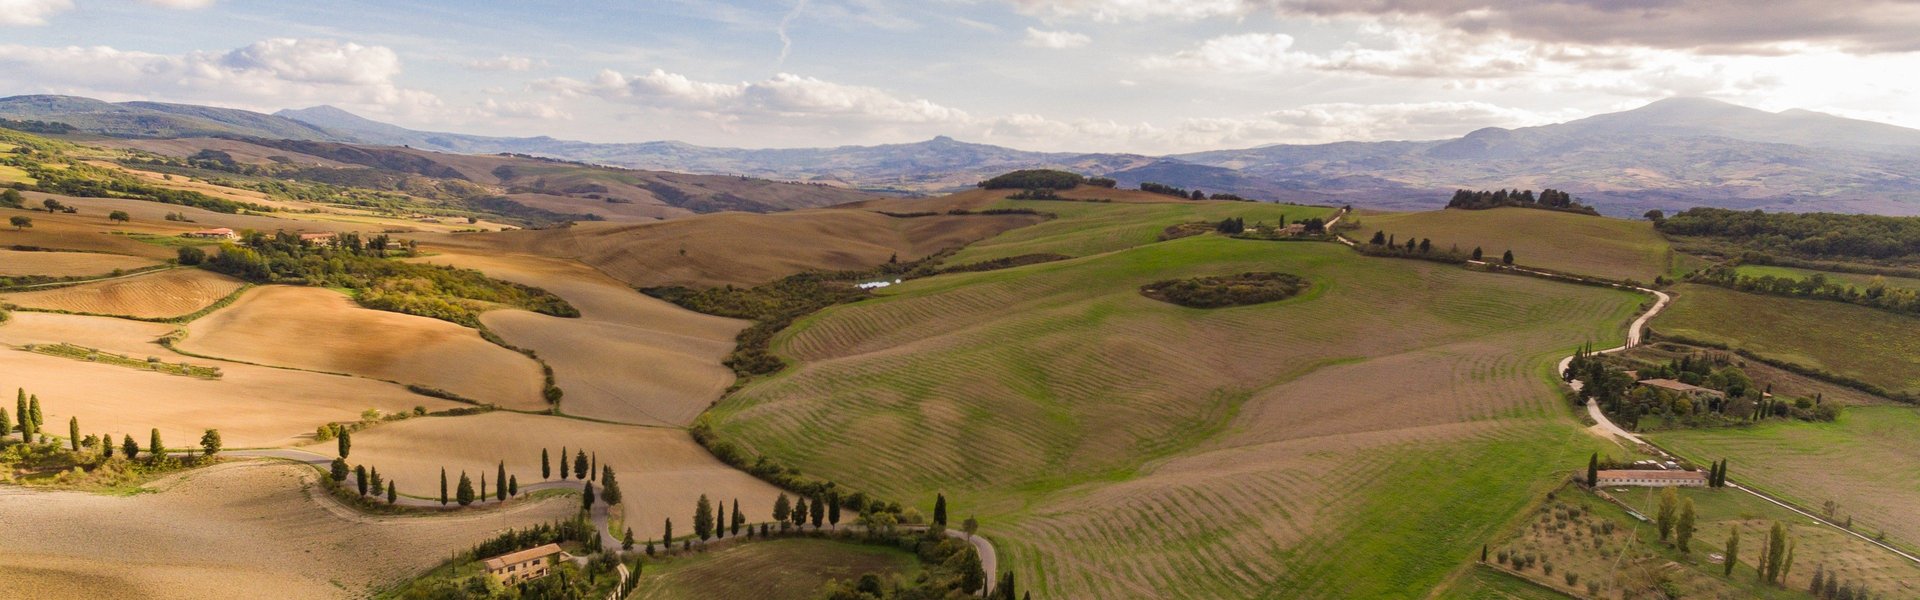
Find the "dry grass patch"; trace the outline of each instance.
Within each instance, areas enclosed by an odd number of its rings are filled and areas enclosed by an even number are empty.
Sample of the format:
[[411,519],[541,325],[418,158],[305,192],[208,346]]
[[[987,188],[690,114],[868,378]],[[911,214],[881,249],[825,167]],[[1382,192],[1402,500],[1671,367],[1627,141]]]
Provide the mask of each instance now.
[[159,493],[120,497],[71,492],[39,492],[13,488],[0,489],[0,518],[9,524],[9,543],[0,548],[0,567],[31,566],[23,572],[9,568],[8,594],[39,598],[95,598],[94,592],[120,593],[127,597],[180,599],[258,597],[267,589],[276,598],[329,598],[366,596],[442,561],[450,550],[471,545],[502,529],[549,521],[570,514],[577,506],[563,498],[514,510],[453,516],[375,519],[347,513],[317,490],[312,469],[269,462],[249,462],[220,466],[184,474]]
[[357,420],[363,411],[404,412],[420,406],[432,411],[460,407],[459,403],[412,394],[398,385],[364,379],[177,356],[152,341],[172,331],[174,326],[109,318],[35,313],[15,313],[9,322],[0,326],[0,345],[72,343],[142,359],[150,357],[221,368],[222,376],[216,380],[181,377],[8,349],[0,350],[0,389],[25,388],[41,396],[49,425],[77,416],[85,433],[137,434],[158,427],[167,441],[184,447],[208,428],[219,428],[228,447],[284,446],[308,437],[321,423]]
[[238,291],[245,284],[239,280],[210,271],[188,268],[176,268],[148,274],[70,286],[0,295],[0,300],[26,308],[152,319],[179,317],[197,312]]
[[[439,470],[446,468],[453,483],[464,469],[477,482],[483,472],[490,484],[501,461],[523,487],[542,481],[539,458],[543,448],[551,453],[558,469],[559,452],[583,450],[597,455],[599,464],[614,467],[624,495],[625,519],[638,538],[659,537],[665,518],[674,518],[678,534],[690,532],[694,507],[700,494],[730,503],[737,498],[751,521],[770,521],[772,504],[779,490],[715,459],[683,430],[596,423],[561,417],[496,412],[473,416],[414,418],[354,434],[350,463],[378,468],[383,476],[398,480],[402,494],[438,499]],[[308,448],[318,453],[333,454],[335,444],[328,442]],[[560,481],[557,469],[552,480]]]
[[148,258],[92,252],[57,252],[0,250],[0,277],[31,275],[58,277],[104,275],[117,270],[129,270],[161,264],[158,261]]
[[475,269],[511,282],[540,287],[563,298],[582,312],[579,318],[566,319],[517,310],[496,310],[484,314],[481,322],[511,344],[533,350],[553,369],[557,385],[566,391],[561,407],[565,414],[629,423],[687,426],[734,381],[733,373],[720,362],[734,347],[734,338],[745,322],[695,313],[639,293],[607,276],[574,261],[514,255],[492,256],[444,254],[417,261]]
[[543,376],[538,364],[523,355],[485,341],[476,331],[435,319],[360,308],[344,295],[328,289],[285,286],[263,286],[247,292],[233,304],[191,324],[187,338],[176,344],[184,351],[231,360],[362,376],[447,390],[471,400],[515,409],[538,410],[548,407],[541,395]]

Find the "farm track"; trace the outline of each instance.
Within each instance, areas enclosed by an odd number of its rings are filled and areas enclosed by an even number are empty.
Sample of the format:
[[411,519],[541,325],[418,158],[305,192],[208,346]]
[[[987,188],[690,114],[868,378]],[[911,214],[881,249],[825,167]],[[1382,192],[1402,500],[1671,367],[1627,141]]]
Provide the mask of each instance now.
[[[1846,534],[1875,545],[1916,564],[1920,564],[1920,556],[1916,556],[1884,542],[1835,524],[1808,511],[1749,487],[1743,486],[1729,479],[1728,486],[1747,493]],[[1627,344],[1621,346],[1598,351],[1603,354],[1621,352],[1640,344],[1646,324],[1670,304],[1671,296],[1663,292],[1646,288],[1630,288],[1637,291],[1654,295],[1657,299],[1654,305],[1633,321],[1629,328]],[[1642,437],[1627,431],[1611,421],[1592,399],[1586,403],[1588,414],[1601,428],[1616,437],[1654,450],[1670,460],[1676,458],[1674,454]],[[1567,276],[1516,268],[1536,275],[1578,282],[1583,280]],[[1573,357],[1569,356],[1559,362],[1556,371],[1564,376]],[[1568,387],[1577,392],[1583,387],[1582,381],[1572,380],[1567,382]]]

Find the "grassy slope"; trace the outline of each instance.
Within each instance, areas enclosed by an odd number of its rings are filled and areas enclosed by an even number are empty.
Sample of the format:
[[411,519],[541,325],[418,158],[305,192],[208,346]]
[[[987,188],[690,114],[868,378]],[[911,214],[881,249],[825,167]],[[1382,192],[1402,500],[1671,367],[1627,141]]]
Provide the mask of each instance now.
[[1711,286],[1683,284],[1675,288],[1679,294],[1671,308],[1656,319],[1652,326],[1660,332],[1744,348],[1764,355],[1854,377],[1895,391],[1920,391],[1920,318],[1838,302],[1787,298],[1742,293]]
[[1193,221],[1217,221],[1231,217],[1241,217],[1250,225],[1260,222],[1275,223],[1283,217],[1289,221],[1317,217],[1330,218],[1335,209],[1266,203],[1224,202],[1106,203],[1004,200],[990,205],[994,208],[1026,208],[1059,215],[1059,219],[1011,231],[971,245],[950,260],[948,264],[960,264],[1035,253],[1055,253],[1073,256],[1084,256],[1152,243],[1166,226]]
[[1790,267],[1763,265],[1742,265],[1736,268],[1737,273],[1744,276],[1772,276],[1793,279],[1804,279],[1817,273],[1822,274],[1829,280],[1865,288],[1873,284],[1876,278],[1889,287],[1920,289],[1920,279],[1897,277],[1890,277],[1814,270]]
[[[713,412],[724,435],[834,480],[923,504],[938,490],[982,517],[1008,565],[1048,596],[1251,596],[1295,590],[1306,596],[1400,597],[1430,590],[1560,469],[1594,448],[1550,392],[1547,364],[1583,340],[1614,341],[1640,298],[1619,292],[1483,274],[1428,263],[1364,258],[1331,244],[1270,243],[1205,236],[1005,271],[938,277],[890,289],[886,298],[827,311],[792,328],[777,344],[803,366],[745,389]],[[1166,224],[1189,219],[1193,206],[1022,202],[1063,214],[1058,221],[1011,232],[970,248],[955,263],[1042,251],[1085,255],[1147,243]],[[1281,303],[1214,311],[1178,308],[1141,298],[1134,288],[1153,279],[1254,270],[1292,271],[1316,281],[1311,292]],[[1213,218],[1279,209],[1230,204]],[[1314,402],[1324,396],[1354,404],[1335,407]],[[1399,375],[1431,363],[1440,369]]]
[[1464,252],[1480,246],[1488,256],[1498,258],[1503,251],[1511,249],[1521,264],[1562,271],[1649,282],[1668,271],[1669,255],[1667,244],[1649,223],[1534,209],[1502,208],[1478,211],[1450,210],[1410,213],[1364,214],[1357,218],[1362,227],[1352,235],[1365,239],[1378,229],[1397,235],[1402,242],[1410,236],[1429,238],[1441,249],[1457,244]]
[[1703,460],[1730,458],[1734,480],[1781,496],[1805,507],[1818,507],[1832,499],[1840,504],[1840,515],[1854,515],[1857,529],[1870,534],[1885,528],[1893,541],[1913,548],[1920,540],[1920,525],[1911,514],[1912,508],[1920,505],[1920,410],[1901,406],[1849,407],[1837,423],[1771,422],[1751,428],[1659,432],[1652,439],[1688,457]]
[[813,591],[831,579],[854,580],[866,573],[899,574],[909,579],[921,569],[918,559],[910,553],[891,548],[812,539],[781,539],[734,545],[718,551],[649,562],[643,570],[636,591],[631,597],[640,600],[667,600],[725,598],[755,598],[772,600],[809,598]]
[[1443,600],[1563,600],[1571,596],[1528,582],[1510,574],[1490,568],[1476,567],[1463,574],[1462,578],[1437,597]]

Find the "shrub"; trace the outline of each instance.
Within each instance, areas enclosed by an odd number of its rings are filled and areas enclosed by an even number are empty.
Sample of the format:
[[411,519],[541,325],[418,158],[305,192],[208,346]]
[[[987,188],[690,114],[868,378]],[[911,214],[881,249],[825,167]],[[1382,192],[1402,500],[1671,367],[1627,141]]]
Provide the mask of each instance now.
[[1273,302],[1291,297],[1304,291],[1311,285],[1306,279],[1291,274],[1272,272],[1252,272],[1236,275],[1160,281],[1141,286],[1140,292],[1149,298],[1193,308],[1216,308]]
[[1038,189],[1059,190],[1070,189],[1087,181],[1083,176],[1070,172],[1048,169],[1030,169],[1010,172],[979,182],[978,187],[989,189],[1013,189],[1034,190]]

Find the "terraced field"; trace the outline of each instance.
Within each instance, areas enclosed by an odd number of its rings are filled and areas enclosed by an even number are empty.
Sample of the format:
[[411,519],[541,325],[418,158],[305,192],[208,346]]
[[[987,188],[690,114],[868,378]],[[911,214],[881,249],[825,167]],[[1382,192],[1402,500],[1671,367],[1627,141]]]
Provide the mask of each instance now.
[[[1166,213],[1153,212],[1133,223],[1117,220],[1066,240],[1014,240],[1035,228],[1017,230],[980,244],[978,257],[1070,250],[1105,253],[1002,271],[942,276],[888,288],[883,298],[831,309],[797,324],[775,342],[801,366],[735,393],[711,414],[722,436],[834,481],[924,505],[944,490],[960,514],[977,514],[1020,579],[1044,597],[1327,597],[1422,596],[1478,551],[1480,541],[1599,443],[1571,421],[1549,382],[1550,363],[1585,340],[1615,344],[1642,298],[1623,292],[1481,273],[1426,262],[1364,258],[1338,245],[1247,241],[1210,235],[1149,244]],[[1217,310],[1185,309],[1141,297],[1135,288],[1153,280],[1254,271],[1294,272],[1314,282],[1303,295],[1276,303]],[[1132,206],[1086,204],[1096,210],[1141,210]]]
[[[804,600],[829,580],[853,581],[868,573],[879,575],[883,580],[896,575],[909,580],[920,570],[918,557],[897,549],[812,539],[779,539],[732,546],[720,550],[649,563],[642,572],[638,590],[630,597],[639,600],[697,600],[717,598],[752,598],[764,600]],[[741,573],[753,573],[752,577],[742,577]]]
[[1730,459],[1732,476],[1737,482],[1782,496],[1804,507],[1819,507],[1829,500],[1839,503],[1839,516],[1852,515],[1857,529],[1870,535],[1884,530],[1894,542],[1909,548],[1920,547],[1920,522],[1913,517],[1913,507],[1920,506],[1920,410],[1906,406],[1851,406],[1836,423],[1770,422],[1750,428],[1659,432],[1649,436],[1655,441],[1687,457],[1702,460]]
[[1920,318],[1839,302],[1778,297],[1738,292],[1712,286],[1683,284],[1674,288],[1678,292],[1672,307],[1651,324],[1657,332],[1743,348],[1766,356],[1838,373],[1898,392],[1920,392]]
[[30,275],[36,275],[60,277],[98,275],[105,275],[116,270],[129,270],[160,264],[155,260],[138,257],[90,252],[55,252],[0,250],[0,277]]
[[26,308],[142,318],[170,318],[193,314],[238,291],[245,282],[224,275],[199,269],[178,268],[128,277],[70,286],[0,295],[0,300]]
[[1673,255],[1666,240],[1649,223],[1526,208],[1500,208],[1487,210],[1445,210],[1410,213],[1363,213],[1355,219],[1362,227],[1352,235],[1364,239],[1382,230],[1406,240],[1410,237],[1430,238],[1437,247],[1446,248],[1458,245],[1465,253],[1478,245],[1489,257],[1498,258],[1505,250],[1513,250],[1519,264],[1566,272],[1649,282],[1668,271]]
[[540,410],[548,407],[541,394],[544,375],[536,362],[518,353],[483,340],[476,331],[436,319],[361,308],[343,294],[327,289],[276,285],[253,288],[233,304],[194,322],[177,347],[195,354],[245,362],[359,376],[450,391],[467,399],[513,409]]

